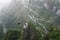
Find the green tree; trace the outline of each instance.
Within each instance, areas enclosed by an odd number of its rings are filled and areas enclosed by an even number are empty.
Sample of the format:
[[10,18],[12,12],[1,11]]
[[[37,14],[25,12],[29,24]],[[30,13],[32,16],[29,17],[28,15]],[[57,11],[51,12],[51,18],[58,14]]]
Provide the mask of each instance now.
[[19,40],[17,39],[21,36],[21,32],[16,30],[9,30],[3,40]]

